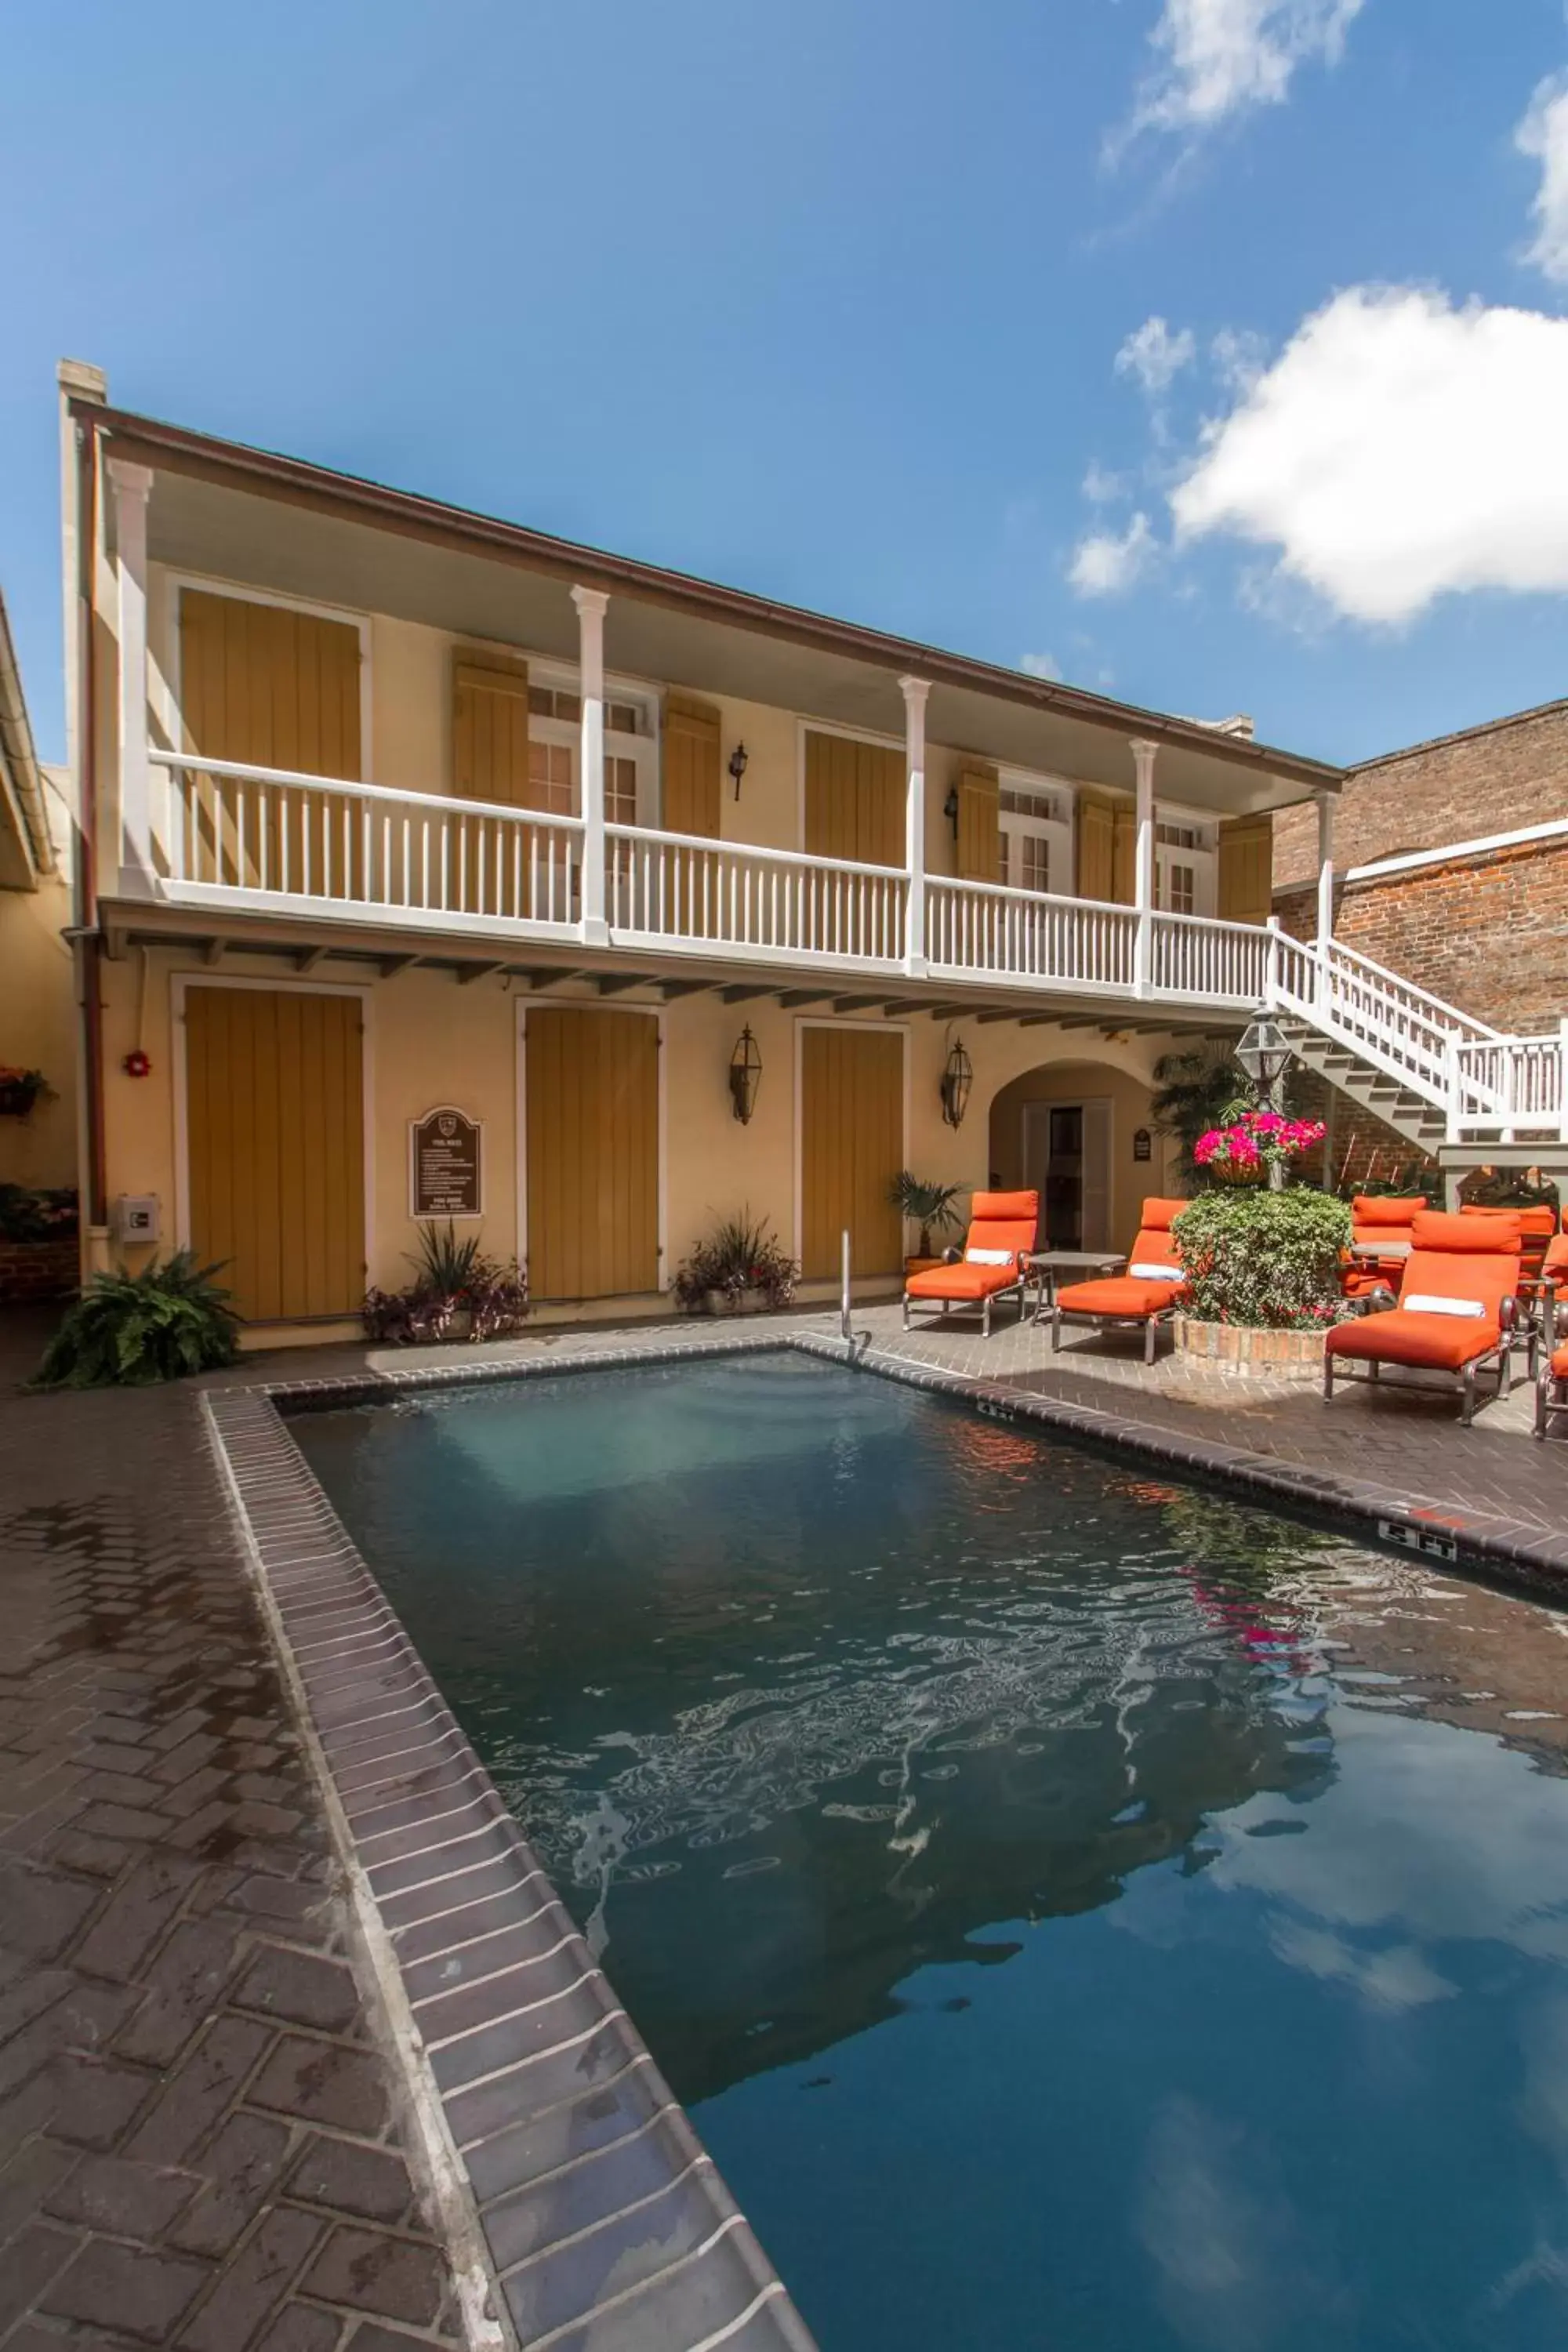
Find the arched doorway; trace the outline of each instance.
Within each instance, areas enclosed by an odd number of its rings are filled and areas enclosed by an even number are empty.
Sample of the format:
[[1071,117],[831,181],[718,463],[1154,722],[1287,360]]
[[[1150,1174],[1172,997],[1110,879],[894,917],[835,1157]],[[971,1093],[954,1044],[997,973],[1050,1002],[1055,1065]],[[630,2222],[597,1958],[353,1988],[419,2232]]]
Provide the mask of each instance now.
[[1152,1129],[1150,1086],[1123,1068],[1093,1060],[1055,1060],[1026,1069],[998,1090],[990,1109],[989,1161],[992,1182],[1004,1189],[1030,1188],[1041,1193],[1040,1247],[1123,1250],[1131,1246],[1142,1198],[1170,1190],[1166,1161],[1175,1148]]

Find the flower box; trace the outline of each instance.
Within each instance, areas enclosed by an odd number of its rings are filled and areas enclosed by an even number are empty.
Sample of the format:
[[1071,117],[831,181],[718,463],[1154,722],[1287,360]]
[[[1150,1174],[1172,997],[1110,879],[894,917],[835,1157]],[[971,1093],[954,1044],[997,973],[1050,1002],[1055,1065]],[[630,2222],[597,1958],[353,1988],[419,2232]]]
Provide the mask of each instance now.
[[710,1288],[701,1294],[700,1311],[714,1317],[729,1317],[762,1313],[769,1310],[770,1301],[767,1292],[760,1288],[747,1288],[737,1293],[720,1288]]
[[1203,1360],[1214,1369],[1246,1377],[1303,1379],[1321,1377],[1327,1331],[1321,1328],[1261,1328],[1226,1322],[1206,1321],[1178,1314],[1173,1320],[1174,1343],[1177,1353]]

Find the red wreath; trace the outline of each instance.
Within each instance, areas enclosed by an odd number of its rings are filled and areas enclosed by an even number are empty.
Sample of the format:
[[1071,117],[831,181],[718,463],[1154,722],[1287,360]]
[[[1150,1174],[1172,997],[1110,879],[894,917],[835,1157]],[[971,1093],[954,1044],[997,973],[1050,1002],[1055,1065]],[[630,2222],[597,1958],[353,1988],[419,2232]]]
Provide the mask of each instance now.
[[136,1048],[126,1054],[122,1062],[122,1069],[127,1076],[135,1078],[142,1078],[151,1075],[152,1066],[150,1055],[141,1048]]

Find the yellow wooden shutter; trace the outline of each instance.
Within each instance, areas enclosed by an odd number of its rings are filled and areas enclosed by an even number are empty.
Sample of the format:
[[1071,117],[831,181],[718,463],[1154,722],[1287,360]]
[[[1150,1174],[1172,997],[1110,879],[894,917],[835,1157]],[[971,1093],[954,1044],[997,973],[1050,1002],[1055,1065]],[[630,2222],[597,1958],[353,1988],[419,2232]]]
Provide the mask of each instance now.
[[903,752],[891,748],[859,742],[848,738],[808,730],[805,740],[805,847],[814,856],[902,867],[905,854],[906,774]]
[[1137,827],[1135,812],[1131,806],[1120,805],[1114,810],[1113,871],[1112,899],[1119,904],[1131,905],[1134,903],[1136,893],[1136,856]]
[[285,607],[184,588],[180,596],[180,703],[188,747],[213,759],[361,781],[360,637],[357,626]]
[[670,694],[666,698],[663,751],[662,825],[666,831],[716,839],[721,833],[721,714],[717,707],[684,695]]
[[903,1040],[900,1034],[809,1026],[801,1033],[802,1269],[808,1279],[833,1276],[839,1271],[842,1230],[851,1232],[852,1271],[856,1276],[894,1274],[901,1265],[902,1225],[899,1212],[889,1201],[889,1189],[903,1162]]
[[479,653],[458,651],[453,667],[453,790],[456,796],[523,807],[535,804],[530,776],[528,679],[527,664]]
[[658,1034],[657,1018],[646,1013],[539,1005],[529,1009],[526,1024],[526,1143],[530,1290],[540,1298],[574,1298],[653,1292],[658,1284]]
[[999,777],[995,768],[972,765],[962,771],[957,786],[958,813],[957,821],[956,873],[962,878],[995,884],[1000,875]]
[[1225,919],[1261,925],[1267,923],[1271,908],[1272,883],[1272,821],[1267,816],[1224,821],[1219,827],[1217,893],[1219,916]]
[[356,1315],[365,1286],[362,1013],[359,999],[340,994],[201,986],[187,990],[184,1013],[189,1213],[192,1245],[200,1262],[222,1261],[237,1311],[252,1321]]
[[1084,786],[1077,794],[1076,819],[1076,894],[1080,898],[1107,903],[1114,898],[1115,803],[1109,796]]

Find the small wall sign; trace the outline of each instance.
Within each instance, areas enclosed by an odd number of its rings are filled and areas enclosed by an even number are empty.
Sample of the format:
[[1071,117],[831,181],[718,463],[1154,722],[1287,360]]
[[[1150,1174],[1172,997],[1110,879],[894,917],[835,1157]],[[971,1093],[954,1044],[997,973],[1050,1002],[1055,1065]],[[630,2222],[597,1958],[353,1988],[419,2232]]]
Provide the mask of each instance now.
[[1151,1162],[1152,1155],[1152,1140],[1151,1131],[1146,1128],[1139,1128],[1133,1134],[1133,1158],[1136,1162]]
[[483,1214],[482,1166],[483,1125],[452,1106],[440,1106],[409,1123],[410,1213],[415,1219],[448,1218],[478,1218]]

